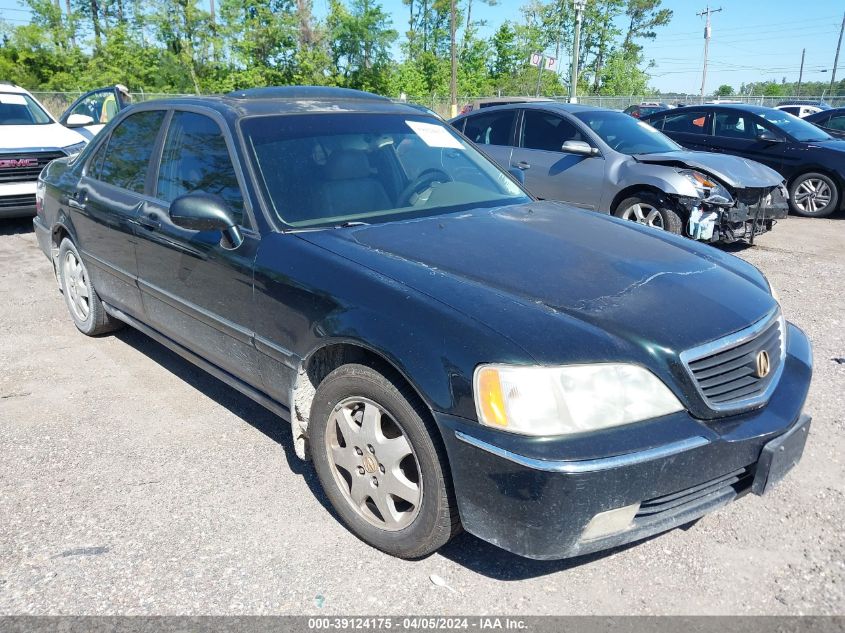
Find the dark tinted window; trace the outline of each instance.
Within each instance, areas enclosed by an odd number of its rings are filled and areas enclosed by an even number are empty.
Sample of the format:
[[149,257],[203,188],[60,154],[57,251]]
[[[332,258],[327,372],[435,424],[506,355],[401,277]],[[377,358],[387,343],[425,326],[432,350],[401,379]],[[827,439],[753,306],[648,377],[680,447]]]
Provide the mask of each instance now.
[[560,152],[564,142],[570,140],[583,141],[587,140],[575,126],[558,115],[537,110],[524,110],[521,146],[525,148],[531,149]]
[[508,111],[490,112],[468,117],[465,125],[464,134],[477,144],[486,145],[510,145],[510,134],[515,116],[516,110],[506,110]]
[[714,113],[714,135],[717,136],[731,138],[754,139],[766,129],[751,117],[738,112],[723,112]]
[[158,132],[164,117],[164,111],[145,111],[131,115],[118,124],[111,134],[101,168],[97,177],[104,182],[139,193],[143,193],[148,166]]
[[832,115],[823,125],[826,127],[837,130],[841,130],[845,131],[845,113],[841,114]]
[[674,114],[668,114],[661,119],[663,125],[659,128],[664,132],[669,132],[693,134],[708,134],[705,126],[707,117],[706,112],[700,111],[692,111]]
[[101,168],[108,148],[109,138],[105,138],[98,148],[97,148],[89,161],[86,171],[86,175],[95,179],[99,179]]
[[190,112],[175,112],[171,120],[164,146],[157,183],[157,197],[167,202],[187,193],[197,191],[220,195],[229,205],[237,220],[241,220],[243,209],[243,199],[224,137],[217,123],[207,116]]

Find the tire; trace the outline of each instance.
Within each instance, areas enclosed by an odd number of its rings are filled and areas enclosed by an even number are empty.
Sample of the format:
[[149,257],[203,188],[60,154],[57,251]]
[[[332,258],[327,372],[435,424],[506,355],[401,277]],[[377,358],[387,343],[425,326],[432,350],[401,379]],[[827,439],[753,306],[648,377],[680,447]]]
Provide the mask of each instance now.
[[683,222],[678,214],[668,206],[665,200],[652,193],[645,192],[623,199],[613,211],[613,215],[622,219],[627,219],[650,227],[679,235],[683,234]]
[[68,310],[74,323],[79,331],[89,336],[97,336],[120,328],[122,324],[107,314],[93,286],[84,263],[81,258],[77,249],[69,238],[64,238],[60,244],[58,268],[60,283]]
[[806,217],[825,217],[830,215],[838,208],[839,196],[839,189],[835,182],[827,175],[815,172],[809,172],[800,175],[793,180],[789,188],[789,204],[791,209],[795,214]]
[[437,431],[424,407],[410,388],[364,365],[346,364],[332,371],[319,385],[312,405],[309,426],[309,445],[317,475],[330,502],[344,524],[359,538],[373,547],[400,558],[413,559],[429,555],[448,542],[460,529],[457,507],[443,447],[437,440]]

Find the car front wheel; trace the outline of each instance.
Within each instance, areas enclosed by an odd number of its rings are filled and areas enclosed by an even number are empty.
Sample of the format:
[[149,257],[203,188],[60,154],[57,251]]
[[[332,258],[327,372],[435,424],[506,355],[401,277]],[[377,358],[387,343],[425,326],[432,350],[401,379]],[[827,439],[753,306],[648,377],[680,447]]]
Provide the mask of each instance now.
[[643,193],[624,199],[618,204],[613,213],[616,217],[634,222],[660,230],[664,230],[678,235],[682,234],[683,224],[679,215],[657,196],[649,193]]
[[374,547],[401,558],[417,558],[430,554],[446,543],[459,529],[457,509],[442,447],[433,437],[434,429],[423,406],[408,388],[367,366],[349,363],[332,371],[318,387],[312,407],[309,425],[309,444],[316,471],[326,495],[340,518],[355,535]]
[[836,183],[829,177],[824,174],[811,172],[803,174],[795,179],[790,186],[789,193],[790,207],[796,214],[807,217],[826,217],[835,211],[839,200],[839,192]]
[[64,238],[60,244],[59,259],[59,272],[61,285],[66,304],[73,321],[77,328],[83,333],[90,336],[96,336],[119,328],[121,324],[107,314],[94,288],[85,265],[76,247],[70,239]]

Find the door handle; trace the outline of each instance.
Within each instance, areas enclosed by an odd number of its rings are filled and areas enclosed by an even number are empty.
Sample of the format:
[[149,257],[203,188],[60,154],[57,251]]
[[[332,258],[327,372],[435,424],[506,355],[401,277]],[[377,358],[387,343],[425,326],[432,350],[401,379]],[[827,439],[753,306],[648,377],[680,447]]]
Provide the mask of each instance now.
[[88,196],[83,192],[79,192],[73,196],[68,198],[68,206],[80,210],[85,210],[85,202]]
[[159,219],[153,214],[149,214],[141,217],[137,220],[139,225],[149,230],[154,231],[161,227],[161,223]]
[[529,163],[525,161],[520,161],[514,165],[513,166],[521,170],[526,170],[530,168],[531,167],[530,163]]

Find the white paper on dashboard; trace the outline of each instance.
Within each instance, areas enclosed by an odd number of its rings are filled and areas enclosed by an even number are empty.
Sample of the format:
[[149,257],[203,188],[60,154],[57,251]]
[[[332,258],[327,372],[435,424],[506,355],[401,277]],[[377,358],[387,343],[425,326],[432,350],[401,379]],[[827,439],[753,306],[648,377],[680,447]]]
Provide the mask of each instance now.
[[456,138],[449,133],[447,129],[439,125],[407,120],[405,122],[429,147],[438,148],[447,148],[464,149],[463,144]]
[[17,94],[4,93],[0,93],[0,104],[15,105],[28,105],[23,95]]

